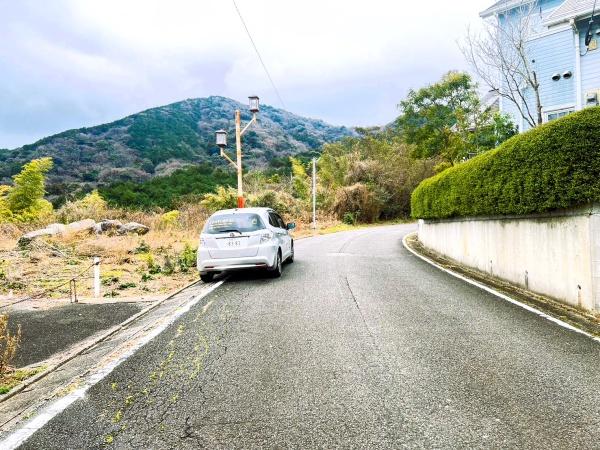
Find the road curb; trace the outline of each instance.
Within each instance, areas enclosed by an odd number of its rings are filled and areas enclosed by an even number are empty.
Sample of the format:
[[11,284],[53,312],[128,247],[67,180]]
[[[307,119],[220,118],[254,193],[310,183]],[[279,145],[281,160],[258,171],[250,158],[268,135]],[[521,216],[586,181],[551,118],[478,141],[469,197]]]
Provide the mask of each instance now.
[[410,253],[431,265],[444,272],[467,283],[487,292],[503,300],[520,307],[539,316],[564,328],[585,336],[593,340],[600,344],[600,338],[571,324],[561,320],[538,309],[524,303],[489,286],[446,268],[442,266],[433,260],[417,252],[408,244],[407,239],[418,234],[414,232],[404,236],[402,240],[403,245]]
[[[130,324],[146,315],[166,301],[174,297],[183,291],[199,283],[201,280],[197,280],[169,294],[162,299],[155,302],[150,305],[121,323],[111,328],[105,333],[90,341],[85,343],[82,347],[78,348],[61,359],[45,370],[25,380],[5,394],[0,397],[0,404],[8,400],[53,372],[76,357],[89,350],[103,341],[107,339]],[[37,365],[43,365],[43,361],[41,363]]]

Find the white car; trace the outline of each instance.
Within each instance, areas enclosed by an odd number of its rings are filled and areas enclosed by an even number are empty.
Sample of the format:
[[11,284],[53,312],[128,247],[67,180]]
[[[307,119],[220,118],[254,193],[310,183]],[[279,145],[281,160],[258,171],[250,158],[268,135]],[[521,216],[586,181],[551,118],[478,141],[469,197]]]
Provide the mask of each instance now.
[[249,269],[265,269],[271,272],[274,277],[281,277],[283,261],[294,262],[294,242],[288,231],[295,228],[295,223],[286,224],[278,213],[269,208],[245,208],[218,211],[208,219],[200,236],[200,244],[197,255],[197,267],[203,282],[210,282],[216,274],[231,271]]

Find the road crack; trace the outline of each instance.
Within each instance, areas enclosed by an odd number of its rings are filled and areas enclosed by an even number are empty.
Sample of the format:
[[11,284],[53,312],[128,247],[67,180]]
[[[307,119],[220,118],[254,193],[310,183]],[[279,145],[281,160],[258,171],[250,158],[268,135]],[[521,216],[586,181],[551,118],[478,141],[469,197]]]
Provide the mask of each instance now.
[[349,280],[347,276],[345,276],[345,283],[347,288],[351,295],[353,301],[358,311],[364,326],[373,342],[374,345],[378,348],[374,335],[367,322],[363,312],[361,308],[357,298],[350,284]]

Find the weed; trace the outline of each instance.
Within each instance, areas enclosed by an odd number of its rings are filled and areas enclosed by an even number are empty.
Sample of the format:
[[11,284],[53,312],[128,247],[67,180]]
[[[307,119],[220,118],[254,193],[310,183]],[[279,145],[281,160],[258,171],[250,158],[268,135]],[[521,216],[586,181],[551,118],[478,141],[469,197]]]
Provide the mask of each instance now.
[[102,279],[101,281],[102,285],[108,286],[119,282],[119,278],[117,277],[102,277]]
[[354,225],[357,223],[358,217],[358,213],[346,212],[344,215],[342,220],[344,224],[349,225]]
[[20,369],[10,372],[3,374],[0,378],[0,394],[8,393],[11,389],[19,384],[23,381],[33,376],[46,370],[47,366],[41,366],[31,369]]
[[115,284],[119,282],[122,275],[123,275],[123,271],[117,270],[109,270],[102,273],[101,279],[101,283],[106,286],[111,286],[109,285]]
[[111,290],[103,295],[104,298],[111,298],[120,296],[120,293],[116,290]]
[[146,253],[141,255],[141,257],[145,263],[147,267],[148,272],[151,274],[157,274],[161,272],[161,267],[156,262],[152,254],[150,253]]
[[169,255],[165,255],[164,259],[163,270],[162,268],[162,273],[166,275],[172,275],[175,271],[175,266],[172,261]]
[[18,324],[16,333],[12,334],[8,328],[9,316],[5,314],[0,316],[0,377],[3,377],[10,369],[10,364],[15,356],[21,340],[21,326]]
[[187,272],[189,269],[194,267],[196,262],[196,252],[191,246],[188,242],[186,242],[183,250],[180,254],[178,259],[178,263],[182,272]]
[[141,240],[138,246],[134,249],[134,253],[137,254],[142,254],[149,253],[150,251],[150,246],[143,240]]
[[[150,281],[154,279],[151,274],[147,273],[143,273],[141,277],[142,282],[145,282]],[[148,290],[148,288],[147,288],[143,290]]]
[[174,210],[168,212],[161,215],[160,220],[158,225],[162,228],[167,229],[175,228],[179,224],[180,213],[178,210]]

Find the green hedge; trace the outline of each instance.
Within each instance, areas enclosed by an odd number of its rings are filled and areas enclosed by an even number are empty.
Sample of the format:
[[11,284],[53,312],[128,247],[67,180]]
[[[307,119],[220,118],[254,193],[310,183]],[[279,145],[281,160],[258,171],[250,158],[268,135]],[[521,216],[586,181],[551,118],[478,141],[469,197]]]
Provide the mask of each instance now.
[[504,143],[499,147],[423,181],[412,194],[411,204],[413,218],[436,219],[456,217],[531,214],[584,205],[600,199],[600,107],[593,107],[570,115],[514,137]]

